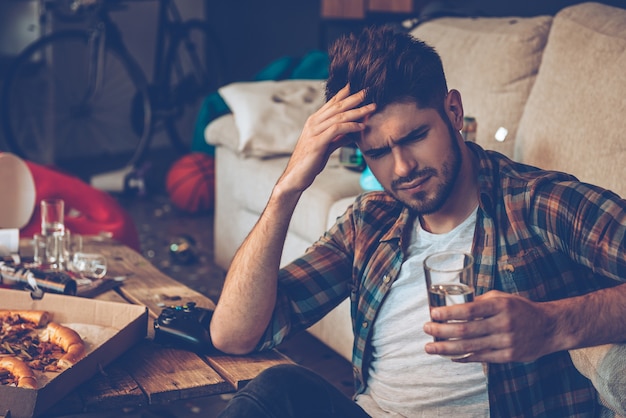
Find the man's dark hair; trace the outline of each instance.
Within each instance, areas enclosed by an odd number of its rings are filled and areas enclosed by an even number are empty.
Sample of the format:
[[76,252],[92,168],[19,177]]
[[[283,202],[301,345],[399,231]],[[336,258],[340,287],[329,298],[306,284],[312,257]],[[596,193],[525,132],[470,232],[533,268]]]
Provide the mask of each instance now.
[[330,99],[349,82],[351,93],[367,89],[366,103],[375,102],[379,111],[389,104],[396,102],[414,102],[421,108],[430,108],[441,109],[444,99],[448,92],[441,59],[434,49],[409,34],[398,32],[391,28],[382,26],[378,27],[365,28],[361,33],[342,37],[333,44],[329,51],[330,59],[329,76],[326,86],[326,99]]

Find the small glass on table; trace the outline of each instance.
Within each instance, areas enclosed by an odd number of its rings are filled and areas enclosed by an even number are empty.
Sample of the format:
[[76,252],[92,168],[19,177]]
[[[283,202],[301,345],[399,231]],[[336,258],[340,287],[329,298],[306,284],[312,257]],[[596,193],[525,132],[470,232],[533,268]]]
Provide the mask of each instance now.
[[[471,302],[474,300],[473,275],[473,268],[474,260],[472,255],[464,252],[452,250],[434,253],[425,259],[423,264],[425,273],[426,285],[429,298],[429,306],[431,310],[436,307],[447,306]],[[468,357],[472,354],[470,353],[460,355],[443,357],[454,359],[460,359]],[[435,337],[435,342],[444,340]],[[450,322],[462,322],[464,321],[451,320]]]
[[73,254],[70,269],[71,271],[80,275],[81,276],[94,279],[102,279],[106,275],[107,269],[107,262],[105,257],[101,254],[91,253],[77,252]]
[[40,203],[41,219],[41,234],[34,234],[34,262],[39,266],[44,266],[49,269],[54,270],[63,270],[67,260],[64,252],[67,230],[65,229],[64,218],[65,206],[63,200],[58,198],[42,199]]
[[54,236],[52,235],[60,236],[64,235],[65,230],[64,219],[64,200],[56,198],[52,198],[50,199],[44,199],[40,201],[41,217],[41,234],[44,236]]

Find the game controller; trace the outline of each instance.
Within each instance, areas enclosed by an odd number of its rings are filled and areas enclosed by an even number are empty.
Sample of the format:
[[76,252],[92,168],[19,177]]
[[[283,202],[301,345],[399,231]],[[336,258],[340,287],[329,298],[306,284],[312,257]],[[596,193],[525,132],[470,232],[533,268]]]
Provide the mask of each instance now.
[[189,302],[184,305],[167,307],[163,309],[158,318],[154,320],[154,329],[155,331],[154,342],[164,345],[169,345],[197,352],[206,352],[214,349],[211,340],[209,332],[209,325],[213,312],[212,310],[196,307],[195,302]]

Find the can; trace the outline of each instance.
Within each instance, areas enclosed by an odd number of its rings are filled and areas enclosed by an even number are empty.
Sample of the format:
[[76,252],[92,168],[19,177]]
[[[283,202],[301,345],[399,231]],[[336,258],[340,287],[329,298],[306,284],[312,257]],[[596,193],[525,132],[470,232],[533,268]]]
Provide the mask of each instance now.
[[74,296],[77,292],[77,283],[70,275],[62,271],[52,270],[44,270],[33,268],[29,269],[0,264],[0,282],[5,285],[11,285],[22,288],[30,288],[34,291],[40,290],[46,292],[70,295]]
[[463,127],[461,133],[464,141],[476,142],[477,126],[476,118],[471,116],[464,116],[463,121]]

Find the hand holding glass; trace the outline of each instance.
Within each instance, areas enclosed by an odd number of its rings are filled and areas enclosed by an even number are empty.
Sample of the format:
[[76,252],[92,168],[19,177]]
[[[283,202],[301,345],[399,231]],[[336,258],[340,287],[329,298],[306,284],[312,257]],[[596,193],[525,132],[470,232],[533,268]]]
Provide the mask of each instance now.
[[[427,257],[423,262],[429,301],[430,310],[437,307],[466,303],[474,301],[473,274],[473,265],[474,261],[472,255],[458,251],[446,251],[433,254]],[[454,356],[443,356],[448,358],[457,359],[465,358],[471,355],[470,353]],[[435,337],[435,341],[442,341],[442,339]],[[460,321],[450,320],[449,322],[462,322]]]

